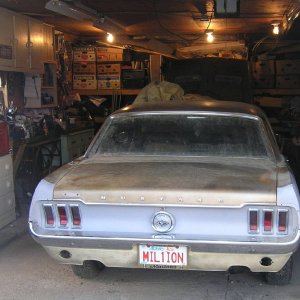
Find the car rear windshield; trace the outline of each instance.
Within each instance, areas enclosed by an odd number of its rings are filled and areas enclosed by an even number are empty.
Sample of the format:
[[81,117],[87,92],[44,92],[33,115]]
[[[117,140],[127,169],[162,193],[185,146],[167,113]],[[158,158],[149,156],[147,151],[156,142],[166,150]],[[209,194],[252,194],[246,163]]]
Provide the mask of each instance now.
[[184,115],[148,114],[135,116],[119,117],[113,118],[103,134],[100,135],[101,139],[96,152],[105,155],[154,155],[199,156],[251,157],[267,157],[268,155],[259,120],[254,118],[239,116],[209,115],[189,114]]

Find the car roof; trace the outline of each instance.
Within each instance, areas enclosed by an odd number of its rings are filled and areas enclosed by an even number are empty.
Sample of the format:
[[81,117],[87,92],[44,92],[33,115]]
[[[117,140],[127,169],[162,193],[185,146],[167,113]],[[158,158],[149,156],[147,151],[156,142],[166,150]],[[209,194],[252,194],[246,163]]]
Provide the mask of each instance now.
[[186,112],[184,111],[199,112],[203,111],[206,112],[213,112],[228,113],[245,114],[253,116],[257,116],[265,118],[265,116],[261,109],[253,105],[240,102],[229,101],[209,100],[203,100],[199,99],[200,100],[186,101],[187,100],[177,101],[151,102],[135,104],[125,107],[115,112],[113,115],[127,113],[159,112]]

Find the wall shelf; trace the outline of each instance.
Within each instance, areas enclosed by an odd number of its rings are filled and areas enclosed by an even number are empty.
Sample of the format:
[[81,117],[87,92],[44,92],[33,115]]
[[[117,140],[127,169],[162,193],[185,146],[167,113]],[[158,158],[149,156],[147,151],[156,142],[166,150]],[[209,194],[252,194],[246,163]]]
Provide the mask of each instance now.
[[254,90],[254,94],[255,96],[262,95],[281,96],[293,96],[300,95],[300,89],[256,89]]
[[76,92],[80,94],[81,95],[89,96],[98,95],[102,96],[121,95],[138,95],[141,90],[142,89],[116,89],[118,90],[110,89],[104,89],[100,90],[74,90],[74,92]]

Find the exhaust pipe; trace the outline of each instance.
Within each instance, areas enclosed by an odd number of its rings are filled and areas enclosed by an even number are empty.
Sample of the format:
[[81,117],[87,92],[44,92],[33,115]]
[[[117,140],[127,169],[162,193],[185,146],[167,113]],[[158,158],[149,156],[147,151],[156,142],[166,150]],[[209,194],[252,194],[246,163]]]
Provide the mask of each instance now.
[[71,256],[72,256],[70,252],[66,250],[61,250],[59,254],[62,258],[67,259],[71,258]]
[[272,259],[268,257],[265,257],[261,259],[260,264],[263,266],[269,266],[273,263]]

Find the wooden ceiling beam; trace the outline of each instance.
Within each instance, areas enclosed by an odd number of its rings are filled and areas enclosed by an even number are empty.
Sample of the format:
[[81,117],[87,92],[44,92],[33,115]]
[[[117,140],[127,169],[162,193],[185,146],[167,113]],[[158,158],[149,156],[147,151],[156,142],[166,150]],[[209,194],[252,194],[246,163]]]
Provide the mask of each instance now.
[[[115,37],[116,43],[116,45],[129,46],[137,49],[134,50],[145,50],[146,52],[150,52],[155,54],[159,54],[165,56],[165,57],[176,58],[174,54],[176,50],[172,48],[168,45],[164,43],[154,39],[140,40],[135,40],[127,36],[121,36],[119,35]],[[112,44],[108,44],[104,42],[100,41],[96,41],[103,44],[104,43],[108,45],[114,45]]]

